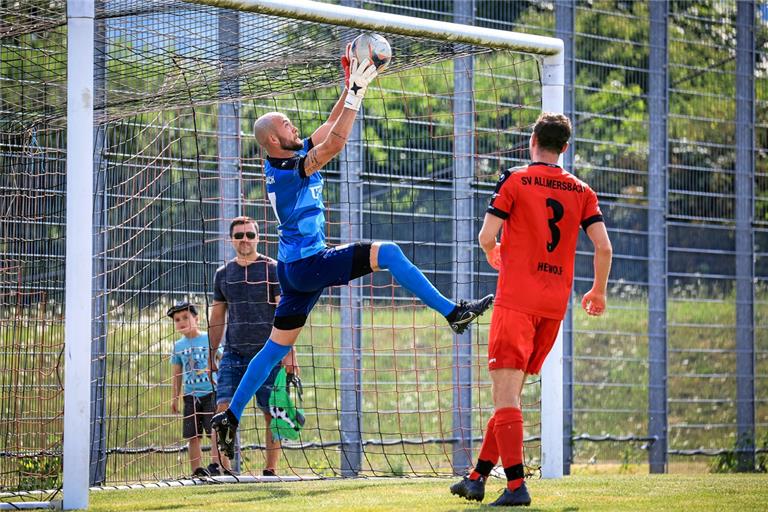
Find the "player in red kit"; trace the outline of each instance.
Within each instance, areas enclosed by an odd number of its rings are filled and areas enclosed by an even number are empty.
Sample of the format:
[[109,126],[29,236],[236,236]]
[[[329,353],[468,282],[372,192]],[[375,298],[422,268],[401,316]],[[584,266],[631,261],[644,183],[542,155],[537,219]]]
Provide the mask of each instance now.
[[[530,505],[531,499],[524,482],[523,449],[523,418],[521,408],[521,397],[526,375],[539,373],[554,343],[570,297],[579,227],[583,229],[594,245],[594,285],[583,297],[582,306],[589,315],[600,316],[606,308],[606,287],[612,259],[612,248],[595,193],[588,185],[557,165],[561,153],[566,151],[571,133],[571,122],[563,114],[543,113],[536,122],[529,144],[532,163],[506,171],[501,175],[488,207],[479,236],[479,242],[491,267],[500,270],[489,338],[488,359],[495,412],[489,421],[477,463],[471,474],[451,487],[451,492],[470,500],[482,501],[487,477],[500,458],[507,478],[507,488],[491,506]],[[503,227],[501,242],[496,239]]]

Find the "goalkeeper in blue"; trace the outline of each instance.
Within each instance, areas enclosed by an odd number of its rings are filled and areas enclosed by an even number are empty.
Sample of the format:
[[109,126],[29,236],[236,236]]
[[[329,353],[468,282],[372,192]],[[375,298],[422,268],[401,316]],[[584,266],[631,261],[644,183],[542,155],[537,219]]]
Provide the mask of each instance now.
[[281,289],[281,299],[275,313],[270,338],[251,361],[227,409],[212,418],[212,426],[217,432],[220,449],[231,458],[234,454],[235,433],[245,407],[265,380],[274,366],[284,358],[296,341],[313,307],[326,287],[342,285],[375,271],[388,270],[397,282],[446,318],[453,331],[459,334],[465,331],[471,322],[491,306],[493,294],[476,301],[456,303],[444,297],[406,257],[396,244],[389,242],[361,242],[329,248],[325,242],[325,222],[323,198],[323,179],[319,170],[341,152],[346,143],[367,88],[377,75],[377,69],[367,59],[359,63],[349,56],[349,48],[342,61],[348,83],[325,123],[306,139],[299,138],[298,130],[285,115],[275,112],[258,117],[254,125],[255,138],[266,154],[265,169],[267,193],[279,222],[278,230],[279,238],[277,273]]

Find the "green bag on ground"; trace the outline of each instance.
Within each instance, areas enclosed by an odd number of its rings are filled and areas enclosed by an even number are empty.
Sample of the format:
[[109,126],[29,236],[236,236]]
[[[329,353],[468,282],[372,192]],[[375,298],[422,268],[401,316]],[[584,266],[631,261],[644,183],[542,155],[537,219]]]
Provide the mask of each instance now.
[[[269,401],[269,409],[272,417],[271,430],[275,440],[285,439],[298,440],[300,436],[300,432],[305,422],[304,411],[295,404],[301,405],[303,391],[300,379],[295,374],[288,375],[284,367],[277,373]],[[296,403],[291,396],[292,390],[295,395]]]

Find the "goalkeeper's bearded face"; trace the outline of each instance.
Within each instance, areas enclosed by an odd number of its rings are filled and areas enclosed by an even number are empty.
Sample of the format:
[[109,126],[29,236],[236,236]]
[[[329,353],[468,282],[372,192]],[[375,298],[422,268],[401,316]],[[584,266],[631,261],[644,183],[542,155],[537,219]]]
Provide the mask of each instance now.
[[300,137],[298,129],[295,127],[287,117],[282,116],[282,119],[276,123],[276,135],[280,144],[281,149],[291,151],[296,151],[303,148],[303,142]]
[[281,148],[284,150],[293,151],[297,151],[302,149],[304,145],[301,140],[289,140],[285,141],[281,140]]

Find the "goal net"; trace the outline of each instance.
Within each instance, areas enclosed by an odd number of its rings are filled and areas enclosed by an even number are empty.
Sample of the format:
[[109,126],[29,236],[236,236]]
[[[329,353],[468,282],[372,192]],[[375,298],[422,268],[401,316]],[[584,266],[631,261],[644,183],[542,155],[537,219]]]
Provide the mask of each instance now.
[[[202,329],[206,331],[215,270],[234,255],[228,234],[229,220],[240,214],[255,219],[262,234],[258,252],[277,257],[276,221],[265,192],[262,156],[252,136],[252,120],[269,111],[285,112],[305,137],[323,123],[342,90],[341,51],[361,30],[327,22],[169,1],[146,2],[125,0],[96,4],[94,87],[94,196],[79,199],[93,202],[93,284],[91,352],[80,355],[91,359],[90,483],[101,486],[188,479],[191,473],[179,415],[171,414],[172,378],[170,354],[178,337],[164,311],[176,300],[187,299],[199,306]],[[447,297],[470,298],[493,292],[496,278],[474,242],[499,171],[526,160],[529,130],[542,108],[542,56],[500,49],[499,45],[463,42],[425,30],[423,35],[377,26],[393,47],[393,64],[370,86],[358,123],[343,154],[324,168],[327,238],[332,245],[358,240],[393,240]],[[277,472],[282,477],[449,475],[463,471],[474,459],[492,407],[486,361],[488,314],[464,336],[454,336],[444,322],[382,272],[326,291],[297,342],[306,422],[298,441],[285,441]],[[0,501],[42,498],[36,491],[58,489],[62,483],[64,297],[64,283],[66,78],[66,20],[62,1],[0,8],[1,38],[0,223],[0,343]],[[262,475],[266,431],[261,411],[249,405],[240,429],[238,466],[241,480]],[[541,465],[539,386],[534,382],[525,389],[526,462],[533,471]],[[209,440],[203,439],[203,466],[210,462]]]

